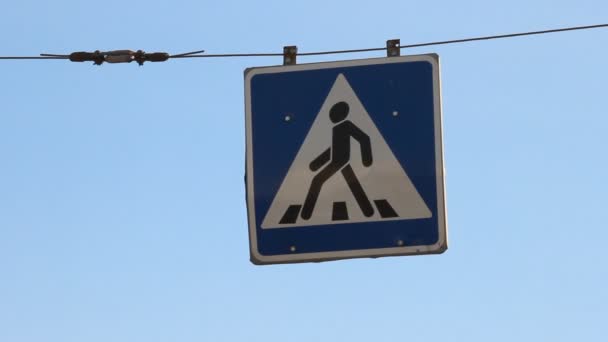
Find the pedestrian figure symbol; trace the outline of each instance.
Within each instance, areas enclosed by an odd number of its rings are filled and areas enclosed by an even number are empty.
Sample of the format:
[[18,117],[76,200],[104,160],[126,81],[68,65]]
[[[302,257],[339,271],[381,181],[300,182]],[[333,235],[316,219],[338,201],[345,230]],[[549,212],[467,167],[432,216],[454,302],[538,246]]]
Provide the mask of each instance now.
[[[433,215],[411,181],[404,168],[396,158],[369,114],[344,76],[339,74],[315,118],[302,145],[279,187],[261,224],[263,229],[329,225],[335,224],[428,218]],[[387,114],[393,120],[392,112]],[[298,122],[290,122],[291,127]]]
[[335,125],[332,130],[332,145],[310,163],[310,171],[316,171],[322,167],[325,167],[318,173],[314,177],[304,203],[301,215],[303,219],[307,220],[311,218],[318,197],[323,184],[330,178],[340,171],[347,183],[361,210],[366,217],[370,217],[374,214],[374,210],[366,194],[349,163],[351,156],[351,138],[357,140],[360,145],[361,149],[362,164],[366,167],[371,166],[373,161],[370,137],[350,121],[346,119],[349,112],[349,105],[345,102],[338,102],[330,108],[329,118]]

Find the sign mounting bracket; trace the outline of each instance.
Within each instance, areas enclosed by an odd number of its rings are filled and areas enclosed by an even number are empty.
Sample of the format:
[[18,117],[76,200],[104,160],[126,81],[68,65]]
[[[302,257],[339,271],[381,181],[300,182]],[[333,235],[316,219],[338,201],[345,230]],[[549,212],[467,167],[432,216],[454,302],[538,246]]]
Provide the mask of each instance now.
[[400,39],[391,39],[386,41],[387,55],[387,57],[395,57],[400,56]]
[[295,46],[284,46],[283,51],[283,65],[295,65],[297,61],[297,50],[298,52],[297,46],[293,45]]

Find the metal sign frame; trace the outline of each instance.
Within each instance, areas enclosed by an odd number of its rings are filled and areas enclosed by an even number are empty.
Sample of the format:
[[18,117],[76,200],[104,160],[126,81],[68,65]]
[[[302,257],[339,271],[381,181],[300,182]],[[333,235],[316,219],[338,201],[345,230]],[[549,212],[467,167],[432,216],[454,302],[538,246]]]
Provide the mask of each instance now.
[[[417,55],[342,61],[292,65],[250,68],[245,70],[246,154],[246,193],[249,229],[251,260],[254,264],[274,264],[281,263],[314,262],[353,258],[410,255],[443,253],[447,248],[447,227],[443,154],[441,94],[439,56],[434,53],[424,55]],[[393,246],[378,248],[328,251],[308,253],[299,253],[295,246],[286,246],[284,254],[265,255],[260,252],[258,244],[258,229],[255,206],[254,167],[252,117],[252,80],[258,75],[298,72],[313,70],[341,68],[398,63],[409,63],[412,62],[425,62],[431,64],[432,70],[434,140],[436,187],[436,199],[437,203],[436,214],[438,237],[435,243],[428,245],[409,245],[398,239]]]

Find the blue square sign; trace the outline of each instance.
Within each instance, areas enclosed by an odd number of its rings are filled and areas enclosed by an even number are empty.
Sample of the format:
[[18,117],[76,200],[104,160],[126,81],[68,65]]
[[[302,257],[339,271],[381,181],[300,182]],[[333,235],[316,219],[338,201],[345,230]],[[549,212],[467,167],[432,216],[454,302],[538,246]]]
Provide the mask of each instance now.
[[441,253],[447,249],[439,62],[437,54],[270,67],[251,68],[245,71],[246,144],[246,186],[251,258],[254,264],[266,264],[331,260],[348,258]]

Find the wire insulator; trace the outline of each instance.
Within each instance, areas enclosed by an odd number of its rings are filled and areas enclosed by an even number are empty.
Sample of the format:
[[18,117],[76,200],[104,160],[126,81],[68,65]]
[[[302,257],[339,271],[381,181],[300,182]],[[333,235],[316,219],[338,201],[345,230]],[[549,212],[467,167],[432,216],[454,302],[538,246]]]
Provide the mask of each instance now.
[[69,60],[73,62],[78,62],[93,61],[94,57],[94,53],[86,52],[74,52],[69,55]]
[[135,61],[140,65],[143,65],[145,61],[154,62],[161,62],[166,61],[170,58],[169,54],[164,52],[146,53],[140,49],[136,52],[129,50],[116,50],[104,52],[97,51],[93,52],[74,52],[69,55],[69,60],[73,62],[80,62],[91,61],[100,66],[103,62],[112,63],[129,63]]
[[147,61],[154,62],[160,62],[167,61],[170,57],[171,56],[167,53],[161,52],[156,52],[154,53],[150,53],[146,54]]

